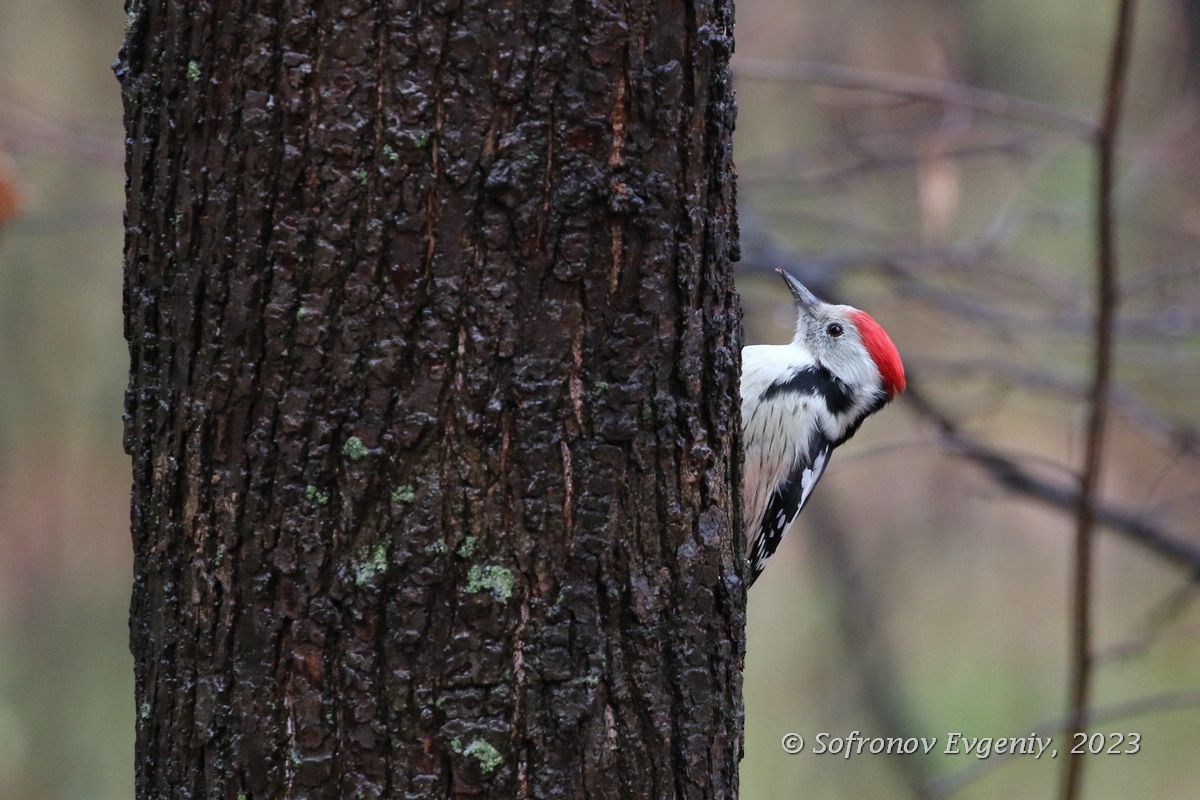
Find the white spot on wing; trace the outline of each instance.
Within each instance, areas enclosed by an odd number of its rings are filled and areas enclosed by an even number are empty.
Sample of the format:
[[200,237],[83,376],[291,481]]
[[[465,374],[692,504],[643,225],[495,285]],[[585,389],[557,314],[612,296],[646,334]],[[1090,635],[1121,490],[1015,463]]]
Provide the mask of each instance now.
[[801,485],[802,491],[800,504],[800,508],[803,508],[815,486],[823,474],[828,456],[828,449],[823,449],[817,453],[812,467],[803,471],[801,478]]

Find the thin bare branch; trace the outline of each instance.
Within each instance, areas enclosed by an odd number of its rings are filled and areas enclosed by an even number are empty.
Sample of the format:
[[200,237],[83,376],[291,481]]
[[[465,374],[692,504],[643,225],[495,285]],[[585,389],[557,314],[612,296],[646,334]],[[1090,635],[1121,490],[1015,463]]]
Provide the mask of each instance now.
[[[838,517],[827,512],[818,504],[806,510],[808,540],[816,557],[820,559],[822,572],[830,577],[835,588],[833,610],[842,642],[849,654],[849,663],[857,680],[864,707],[871,715],[879,734],[887,738],[905,739],[920,735],[919,720],[914,717],[914,710],[905,698],[896,665],[898,661],[885,630],[885,606],[877,591],[877,584],[857,561],[846,532],[839,523]],[[907,789],[907,796],[924,800],[931,764],[927,759],[902,756],[890,761]]]
[[[1074,400],[1083,399],[1087,390],[1078,380],[1062,374],[995,359],[937,360],[930,359],[913,360],[914,365],[923,372],[928,371],[945,377],[974,376],[998,377],[1028,389],[1049,392]],[[1121,386],[1111,386],[1109,396],[1110,406],[1129,421],[1140,427],[1170,453],[1200,458],[1200,430],[1193,425],[1164,417],[1132,391]]]
[[[1122,101],[1132,43],[1134,12],[1134,0],[1119,0],[1117,22],[1112,45],[1102,118],[1096,139],[1099,172],[1096,229],[1098,249],[1095,325],[1094,376],[1090,393],[1085,452],[1077,509],[1072,626],[1072,672],[1070,686],[1070,706],[1075,723],[1070,732],[1081,732],[1087,729],[1092,674],[1091,627],[1092,548],[1096,514],[1095,501],[1100,481],[1114,349],[1115,320],[1118,301],[1118,270],[1115,234],[1114,186],[1116,181],[1116,146]],[[1062,800],[1074,800],[1079,796],[1085,762],[1077,750],[1071,747],[1066,753],[1061,794]]]
[[[916,412],[936,425],[947,448],[983,468],[992,480],[1009,490],[1065,510],[1077,509],[1080,493],[1077,485],[1058,483],[1038,476],[1014,458],[976,438],[960,432],[956,423],[927,398],[914,377],[910,375],[904,398]],[[1200,579],[1200,546],[1156,524],[1140,512],[1098,503],[1094,510],[1096,522],[1138,544],[1170,562],[1186,568],[1196,579]]]
[[[1138,717],[1190,709],[1200,706],[1200,691],[1181,692],[1151,696],[1092,710],[1088,718],[1092,724],[1099,725]],[[987,759],[978,759],[969,767],[937,777],[926,784],[926,796],[932,798],[942,798],[950,796],[999,767],[1012,762],[1018,754],[1011,752],[994,754]],[[1069,732],[1078,726],[1079,720],[1072,715],[1035,726],[1032,730],[1033,735],[1039,737],[1053,736]],[[1022,731],[1020,738],[1029,736]]]
[[1128,660],[1142,654],[1169,637],[1176,638],[1194,637],[1200,634],[1200,625],[1170,627],[1170,623],[1179,617],[1196,593],[1196,582],[1190,580],[1173,590],[1150,611],[1141,631],[1129,640],[1117,643],[1095,653],[1092,658],[1095,665]]
[[75,163],[119,169],[124,163],[121,131],[117,120],[116,124],[79,122],[58,118],[13,99],[0,88],[0,134],[13,152],[47,154]]
[[1091,121],[1057,108],[1011,95],[950,82],[863,69],[808,62],[779,62],[748,58],[734,57],[733,64],[734,77],[766,81],[815,83],[847,89],[876,92],[966,108],[991,116],[1014,119],[1060,131],[1077,138],[1090,141],[1096,136],[1097,128]]

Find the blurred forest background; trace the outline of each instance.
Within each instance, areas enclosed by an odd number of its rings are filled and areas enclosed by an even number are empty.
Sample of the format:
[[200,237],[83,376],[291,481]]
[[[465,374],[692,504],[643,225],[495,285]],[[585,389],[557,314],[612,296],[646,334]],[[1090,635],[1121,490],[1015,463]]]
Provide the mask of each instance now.
[[[1023,736],[1057,730],[1066,709],[1072,518],[1068,503],[1081,455],[1094,265],[1094,153],[1086,131],[1098,115],[1116,4],[1091,0],[739,0],[735,67],[740,108],[736,143],[745,258],[739,275],[748,343],[786,341],[795,313],[774,266],[787,266],[829,295],[870,310],[891,332],[907,361],[915,391],[871,421],[836,457],[813,502],[750,597],[743,798],[1053,797],[1060,760],[786,755],[779,745],[784,733],[924,736],[947,736]],[[127,353],[121,333],[122,137],[118,87],[111,73],[125,18],[119,3],[90,0],[0,0],[0,799],[130,798],[134,713],[126,621],[129,589],[128,464],[119,440]],[[1086,778],[1087,798],[1192,798],[1200,782],[1200,568],[1200,49],[1200,7],[1192,0],[1141,3],[1121,151],[1118,197],[1123,303],[1102,500],[1106,524],[1098,543],[1095,707],[1115,715],[1098,730],[1142,733],[1140,754],[1091,757]],[[1027,106],[953,88],[958,84],[1036,101]]]

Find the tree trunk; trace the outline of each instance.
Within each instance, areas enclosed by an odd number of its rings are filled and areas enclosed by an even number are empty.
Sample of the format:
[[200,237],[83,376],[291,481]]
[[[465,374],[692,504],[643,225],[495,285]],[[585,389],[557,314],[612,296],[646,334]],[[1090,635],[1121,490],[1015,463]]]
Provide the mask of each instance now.
[[131,364],[125,447],[133,459],[132,530],[136,558],[130,637],[136,672],[138,797],[363,797],[735,798],[741,743],[744,598],[738,501],[740,334],[730,264],[735,244],[730,136],[735,112],[728,70],[732,25],[729,1],[645,3],[477,0],[318,3],[314,0],[223,2],[131,2],[119,72],[126,107],[128,188],[125,309]]

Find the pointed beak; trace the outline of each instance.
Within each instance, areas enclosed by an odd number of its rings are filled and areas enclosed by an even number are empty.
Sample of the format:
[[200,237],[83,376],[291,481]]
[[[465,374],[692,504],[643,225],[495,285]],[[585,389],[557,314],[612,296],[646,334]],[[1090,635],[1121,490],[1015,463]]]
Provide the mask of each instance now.
[[814,313],[822,304],[820,300],[800,282],[784,270],[777,268],[776,272],[780,274],[783,278],[796,301],[800,305],[809,313]]

